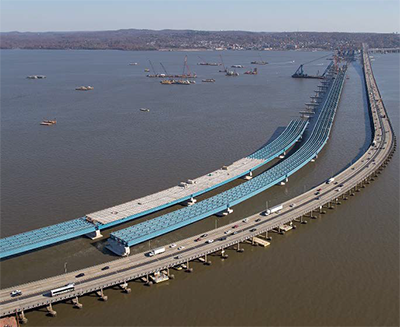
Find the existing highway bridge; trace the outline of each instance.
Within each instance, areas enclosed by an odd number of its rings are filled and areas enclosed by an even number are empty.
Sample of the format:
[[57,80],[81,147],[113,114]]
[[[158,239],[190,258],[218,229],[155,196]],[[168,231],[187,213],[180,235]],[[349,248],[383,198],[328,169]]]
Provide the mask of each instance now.
[[[79,304],[78,297],[91,292],[99,292],[99,296],[103,296],[102,289],[118,284],[126,288],[129,281],[148,276],[157,272],[164,270],[169,274],[169,268],[184,264],[189,268],[190,261],[201,258],[207,264],[207,254],[219,252],[224,255],[223,249],[232,248],[240,251],[240,244],[248,240],[252,240],[256,237],[266,237],[269,231],[282,228],[284,224],[291,223],[295,225],[304,221],[305,216],[312,217],[316,214],[324,212],[324,207],[331,207],[342,200],[346,200],[367,184],[374,180],[391,159],[396,147],[396,140],[388,117],[372,72],[367,50],[364,45],[363,58],[365,79],[368,97],[370,116],[373,135],[372,142],[364,154],[353,164],[334,176],[334,182],[321,184],[298,196],[282,204],[282,210],[276,213],[265,216],[261,213],[249,217],[245,220],[209,231],[207,238],[200,242],[194,242],[195,236],[177,242],[179,246],[185,246],[184,250],[178,252],[175,248],[166,247],[166,251],[154,257],[149,257],[142,253],[137,254],[123,258],[104,264],[86,268],[81,270],[18,286],[0,291],[0,316],[4,316],[18,313],[21,320],[25,322],[24,311],[35,308],[45,306],[52,312],[51,303],[74,298],[75,306]],[[49,297],[49,291],[71,282],[75,282],[74,290],[58,296]],[[23,293],[18,299],[10,297],[10,292],[19,288]],[[86,275],[78,281],[75,276],[81,272]],[[236,230],[236,234],[231,233],[227,237],[226,230]],[[106,265],[110,266],[108,270],[101,270]],[[215,240],[211,244],[205,241],[211,239]]]

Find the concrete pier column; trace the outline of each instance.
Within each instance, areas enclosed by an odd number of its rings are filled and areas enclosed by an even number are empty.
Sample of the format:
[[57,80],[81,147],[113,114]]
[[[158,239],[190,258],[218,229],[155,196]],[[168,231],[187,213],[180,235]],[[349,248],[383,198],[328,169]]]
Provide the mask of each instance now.
[[193,272],[193,268],[190,268],[189,264],[189,260],[187,260],[187,264],[186,265],[187,267],[185,271],[188,273],[189,273]]
[[242,253],[244,252],[244,248],[240,248],[240,242],[238,242],[237,245],[237,252]]
[[78,297],[75,297],[75,299],[72,299],[73,307],[78,309],[82,309],[83,305],[83,304],[80,303]]
[[25,311],[21,311],[18,316],[18,319],[21,324],[26,324],[28,321],[29,320],[25,317],[24,312]]
[[206,265],[210,265],[213,263],[210,261],[208,261],[208,258],[206,253],[204,259],[204,264]]
[[171,269],[167,268],[167,275],[170,279],[174,279],[175,278],[174,274],[170,274],[170,270]]
[[48,315],[52,317],[54,317],[58,314],[57,313],[54,309],[53,311],[52,304],[51,302],[46,308],[47,312],[48,310]]
[[225,254],[225,249],[222,249],[221,252],[221,258],[223,259],[227,259],[228,258],[228,254]]
[[120,287],[123,291],[124,292],[128,294],[131,293],[131,289],[128,287],[128,283],[126,282],[122,283],[124,284],[119,285]]
[[97,292],[98,297],[99,295],[99,300],[100,300],[104,302],[108,300],[108,296],[104,295],[103,288],[101,288],[100,291]]

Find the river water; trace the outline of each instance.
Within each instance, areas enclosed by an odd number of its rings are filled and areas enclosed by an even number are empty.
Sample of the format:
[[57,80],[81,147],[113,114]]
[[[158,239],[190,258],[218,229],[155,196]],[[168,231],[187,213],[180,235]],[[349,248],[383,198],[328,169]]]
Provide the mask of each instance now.
[[[318,80],[298,80],[290,77],[300,64],[324,56],[325,52],[268,52],[261,55],[271,64],[258,67],[260,74],[225,77],[216,67],[195,65],[201,57],[208,61],[220,61],[219,52],[38,51],[1,51],[1,233],[3,237],[82,216],[88,213],[168,188],[184,180],[197,177],[247,155],[264,144],[301,111],[318,84]],[[211,268],[194,263],[194,274],[175,272],[176,280],[148,288],[139,283],[131,283],[132,293],[127,295],[111,289],[106,291],[110,301],[102,303],[93,296],[82,297],[83,310],[75,310],[68,303],[54,305],[58,318],[48,318],[41,310],[28,313],[29,324],[41,326],[95,325],[176,326],[201,325],[283,325],[329,325],[386,326],[399,324],[399,159],[398,152],[378,179],[356,196],[328,214],[283,236],[275,236],[269,248],[246,246],[243,254],[230,251],[228,261],[213,256]],[[294,175],[286,186],[273,188],[235,207],[233,214],[219,219],[212,217],[133,248],[133,253],[169,243],[226,224],[262,210],[267,200],[270,206],[299,194],[345,168],[365,150],[371,140],[361,66],[355,61],[350,67],[330,140],[315,163],[311,163]],[[62,273],[66,262],[69,271],[117,258],[104,249],[104,240],[92,242],[84,237],[10,259],[1,262],[1,288]],[[373,69],[396,134],[399,135],[399,54],[374,55]],[[199,75],[196,86],[167,86],[145,76],[144,68],[150,68],[149,59],[158,72],[163,72],[159,62],[163,63],[169,73],[181,73],[186,53],[191,69]],[[260,60],[257,52],[222,52],[225,65],[242,64],[249,68],[251,60]],[[322,72],[329,62],[324,58],[305,67],[308,73]],[[38,124],[44,119],[57,119],[57,125],[48,128]],[[80,92],[73,90],[79,85],[93,85],[94,91]],[[26,75],[45,74],[45,80],[27,80]],[[158,213],[113,229],[119,229],[159,215]],[[216,83],[201,83],[201,78],[216,78]],[[141,107],[150,108],[150,112],[140,112]],[[129,62],[139,62],[138,66],[129,66]]]

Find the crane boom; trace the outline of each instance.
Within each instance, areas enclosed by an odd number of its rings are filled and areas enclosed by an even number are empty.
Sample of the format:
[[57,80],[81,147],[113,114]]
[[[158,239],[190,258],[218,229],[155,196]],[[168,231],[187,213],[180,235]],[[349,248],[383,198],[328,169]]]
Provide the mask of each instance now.
[[168,75],[167,71],[163,64],[160,62],[160,64],[165,72],[166,75]]

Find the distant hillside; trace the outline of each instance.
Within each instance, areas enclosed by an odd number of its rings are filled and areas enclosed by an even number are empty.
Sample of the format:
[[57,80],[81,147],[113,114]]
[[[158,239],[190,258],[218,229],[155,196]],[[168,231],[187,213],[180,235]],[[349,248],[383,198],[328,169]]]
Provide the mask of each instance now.
[[279,49],[321,49],[330,50],[345,47],[361,48],[361,42],[366,42],[372,47],[399,47],[399,34],[351,33],[290,32],[276,33],[236,31],[205,31],[183,30],[163,30],[159,31],[151,30],[125,29],[127,30],[84,32],[46,32],[42,33],[20,32],[9,32],[0,34],[0,48],[5,49],[107,49],[125,50],[196,49],[249,49],[262,50],[266,48]]

